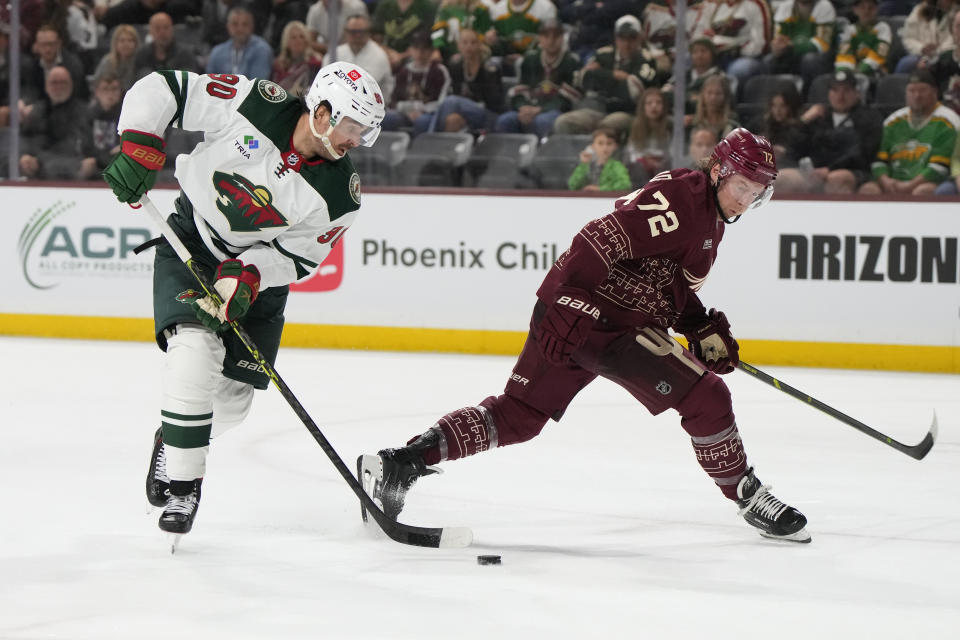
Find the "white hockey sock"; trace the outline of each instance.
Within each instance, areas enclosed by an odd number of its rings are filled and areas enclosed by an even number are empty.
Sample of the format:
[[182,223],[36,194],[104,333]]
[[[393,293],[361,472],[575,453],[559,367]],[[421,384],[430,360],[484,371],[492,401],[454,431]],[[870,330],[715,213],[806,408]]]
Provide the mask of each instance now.
[[175,333],[168,338],[163,370],[163,396],[161,404],[161,418],[163,425],[167,475],[172,480],[192,480],[204,476],[206,455],[209,449],[209,441],[213,419],[214,397],[221,373],[224,350],[222,343],[215,333],[203,327],[179,325]]

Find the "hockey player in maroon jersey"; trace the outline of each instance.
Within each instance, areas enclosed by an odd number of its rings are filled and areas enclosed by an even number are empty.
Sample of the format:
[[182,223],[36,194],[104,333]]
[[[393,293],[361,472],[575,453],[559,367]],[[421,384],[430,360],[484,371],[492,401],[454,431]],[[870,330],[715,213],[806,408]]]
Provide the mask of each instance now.
[[[734,417],[730,392],[719,376],[733,371],[738,363],[738,345],[722,312],[705,309],[697,295],[714,262],[726,225],[770,199],[777,171],[770,141],[739,127],[723,138],[701,170],[676,169],[657,175],[642,188],[616,201],[613,212],[585,225],[557,261],[538,290],[528,337],[503,394],[444,415],[435,425],[403,446],[358,458],[358,474],[365,489],[392,519],[400,514],[406,493],[418,477],[438,471],[432,465],[535,438],[549,419],[559,420],[575,395],[599,375],[625,388],[654,415],[673,408],[680,414],[682,428],[690,435],[697,461],[726,497],[738,504],[740,514],[765,537],[809,543],[804,514],[778,500],[759,481],[747,459]],[[687,337],[691,350],[684,349],[668,334],[668,328]]]

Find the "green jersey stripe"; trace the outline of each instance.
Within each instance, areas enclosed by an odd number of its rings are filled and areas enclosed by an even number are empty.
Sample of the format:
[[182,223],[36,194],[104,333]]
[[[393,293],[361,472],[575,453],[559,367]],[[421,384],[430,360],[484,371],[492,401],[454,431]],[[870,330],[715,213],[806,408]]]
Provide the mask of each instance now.
[[163,440],[165,445],[178,448],[185,449],[201,448],[209,445],[212,424],[193,426],[188,427],[164,422],[162,423],[163,433]]
[[276,248],[280,253],[294,262],[296,272],[296,276],[298,280],[309,274],[309,270],[304,267],[304,265],[311,267],[317,267],[318,263],[312,261],[302,256],[300,256],[288,251],[281,246],[277,240],[273,240],[270,244]]
[[210,412],[203,414],[180,414],[164,410],[161,410],[161,416],[164,417],[190,421],[201,420],[211,420],[214,413]]
[[187,73],[184,71],[180,71],[180,81],[178,85],[175,71],[164,70],[158,72],[166,81],[177,102],[177,109],[168,126],[173,126],[182,127],[182,121],[187,95]]

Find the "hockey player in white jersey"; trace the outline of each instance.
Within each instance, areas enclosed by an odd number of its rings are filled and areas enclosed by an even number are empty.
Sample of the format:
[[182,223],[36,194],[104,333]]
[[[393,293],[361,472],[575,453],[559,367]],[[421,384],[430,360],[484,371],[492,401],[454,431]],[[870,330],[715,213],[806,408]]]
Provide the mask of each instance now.
[[269,382],[226,323],[242,318],[242,324],[271,365],[275,359],[283,326],[288,284],[312,275],[354,220],[360,205],[360,180],[346,152],[352,147],[376,142],[384,114],[384,100],[377,82],[363,68],[339,61],[321,69],[303,98],[292,96],[272,81],[225,74],[199,75],[184,71],[156,71],[137,82],[125,96],[119,123],[121,149],[103,175],[121,202],[136,203],[153,185],[165,161],[163,137],[168,126],[205,132],[205,139],[190,153],[177,157],[175,176],[182,190],[168,221],[207,273],[214,275],[214,287],[224,301],[221,306],[197,290],[194,278],[167,243],[158,244],[154,267],[154,312],[156,340],[165,353],[159,430],[155,434],[146,486],[149,503],[163,507],[159,528],[178,535],[190,532],[197,511],[210,438],[241,422],[250,409],[254,388],[266,388]]

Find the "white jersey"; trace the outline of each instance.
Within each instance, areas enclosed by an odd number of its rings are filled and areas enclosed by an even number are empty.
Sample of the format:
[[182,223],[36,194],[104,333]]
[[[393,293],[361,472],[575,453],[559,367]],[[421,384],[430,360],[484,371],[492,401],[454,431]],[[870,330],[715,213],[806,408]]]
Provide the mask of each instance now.
[[162,137],[168,125],[205,133],[205,139],[190,153],[177,157],[175,176],[193,207],[194,222],[205,245],[218,260],[235,257],[260,269],[262,288],[289,284],[314,272],[356,217],[360,204],[360,181],[348,156],[336,161],[305,161],[292,147],[293,130],[304,110],[299,101],[273,82],[223,74],[199,75],[184,71],[158,71],[139,80],[126,95],[118,125],[118,131],[132,129]]

